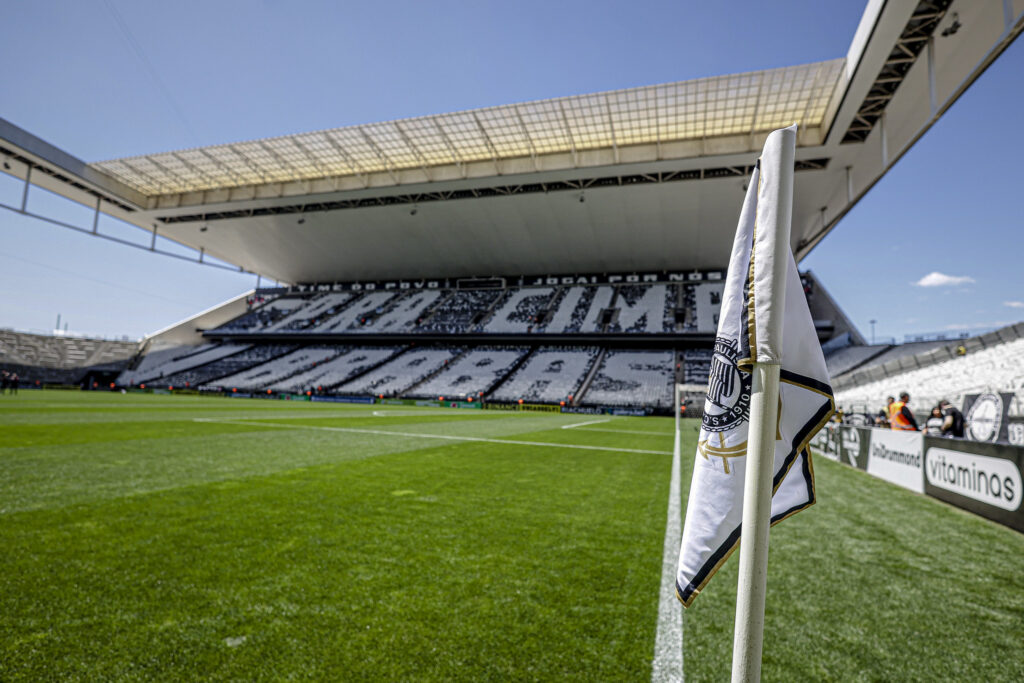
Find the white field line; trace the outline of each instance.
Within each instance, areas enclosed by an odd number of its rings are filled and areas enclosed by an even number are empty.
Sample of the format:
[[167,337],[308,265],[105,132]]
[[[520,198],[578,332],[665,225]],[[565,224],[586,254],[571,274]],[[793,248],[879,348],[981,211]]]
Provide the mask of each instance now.
[[680,436],[678,431],[675,436],[667,514],[667,521],[663,552],[663,561],[654,657],[652,667],[652,683],[676,683],[684,680],[683,663],[683,639],[682,606],[676,596],[676,578],[681,536],[680,472]]
[[593,420],[579,423],[575,423],[567,425],[560,427],[563,429],[570,429],[592,424],[605,423],[610,421],[610,417],[605,419]]
[[601,428],[585,428],[579,430],[582,432],[600,432],[617,433],[643,435],[665,437],[672,435],[670,432],[659,432],[635,430],[625,430]]
[[477,437],[431,434],[427,433],[372,429],[285,424],[259,421],[255,419],[241,420],[214,418],[192,418],[196,422],[243,425],[248,426],[265,426],[288,429],[316,430],[389,436],[400,436],[429,439],[471,442],[477,442],[542,447],[643,454],[660,455],[670,454],[663,451],[607,447],[549,442],[523,441]]

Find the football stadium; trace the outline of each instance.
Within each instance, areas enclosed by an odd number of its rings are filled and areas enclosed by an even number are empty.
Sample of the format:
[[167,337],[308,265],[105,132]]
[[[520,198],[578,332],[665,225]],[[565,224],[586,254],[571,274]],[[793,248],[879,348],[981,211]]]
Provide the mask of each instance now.
[[[835,59],[759,70],[392,120],[89,163],[0,117],[3,218],[16,215],[132,250],[252,276],[255,288],[134,340],[0,328],[0,435],[0,680],[721,680],[729,676],[739,567],[734,538],[695,591],[679,593],[676,571],[691,479],[697,481],[714,415],[750,400],[735,350],[722,337],[745,199],[760,193],[761,154],[773,132],[796,124],[789,243],[799,272],[785,292],[804,306],[828,376],[814,384],[830,403],[805,460],[812,508],[771,529],[761,675],[767,680],[1024,680],[1024,409],[1024,321],[980,331],[879,340],[856,327],[822,274],[800,265],[858,204],[1011,46],[1024,28],[1024,0],[870,0],[848,45],[836,45]],[[81,222],[33,208],[38,192],[75,206]],[[101,227],[113,219],[145,239],[126,239]]]

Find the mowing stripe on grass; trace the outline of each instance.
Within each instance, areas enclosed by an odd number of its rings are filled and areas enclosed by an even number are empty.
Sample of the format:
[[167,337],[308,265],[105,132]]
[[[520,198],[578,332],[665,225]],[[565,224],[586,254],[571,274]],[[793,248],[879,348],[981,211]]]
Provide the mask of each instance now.
[[663,562],[654,657],[652,668],[652,683],[672,683],[684,681],[683,664],[683,632],[681,604],[676,597],[676,581],[677,563],[681,539],[680,473],[680,435],[676,432],[673,455],[663,555]]
[[258,419],[238,420],[215,418],[192,418],[196,422],[243,425],[248,426],[263,426],[290,429],[316,430],[383,435],[471,442],[480,442],[502,444],[587,450],[658,455],[671,455],[669,452],[661,451],[559,443],[497,439],[478,437],[443,435],[426,433],[371,429],[285,424],[265,422]]

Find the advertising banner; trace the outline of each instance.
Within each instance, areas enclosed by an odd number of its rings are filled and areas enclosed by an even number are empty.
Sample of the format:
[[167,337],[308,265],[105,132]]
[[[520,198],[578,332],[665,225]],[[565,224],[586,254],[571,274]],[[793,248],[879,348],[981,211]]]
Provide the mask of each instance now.
[[973,442],[966,440],[925,437],[925,464],[926,494],[1024,532],[1024,510],[1020,507],[1023,497],[1021,467],[1024,462],[1024,449],[1007,445]]
[[870,436],[870,444],[867,465],[867,472],[880,478],[918,493],[924,493],[924,476],[922,464],[923,456],[923,438],[920,432],[878,429],[872,429]]
[[345,396],[314,396],[310,399],[315,402],[349,403],[364,404],[375,404],[375,399],[371,397]]
[[1008,415],[1014,397],[1014,393],[986,393],[982,394],[965,394],[963,413],[965,420],[965,436],[972,441],[1009,443],[1008,427],[1009,423]]
[[841,425],[837,431],[839,436],[837,446],[839,461],[862,470],[867,470],[869,459],[869,450],[873,429],[855,426]]

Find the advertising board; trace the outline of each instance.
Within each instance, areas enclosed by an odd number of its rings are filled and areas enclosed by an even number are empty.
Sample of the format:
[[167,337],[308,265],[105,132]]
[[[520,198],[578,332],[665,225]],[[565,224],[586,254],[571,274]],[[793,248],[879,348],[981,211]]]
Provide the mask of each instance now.
[[925,458],[926,494],[1024,532],[1024,511],[1021,507],[1023,497],[1021,467],[1024,457],[1019,447],[954,439],[925,437]]
[[922,464],[923,456],[923,438],[920,432],[879,429],[872,429],[871,433],[867,466],[867,472],[875,476],[918,493],[924,493],[924,477]]

